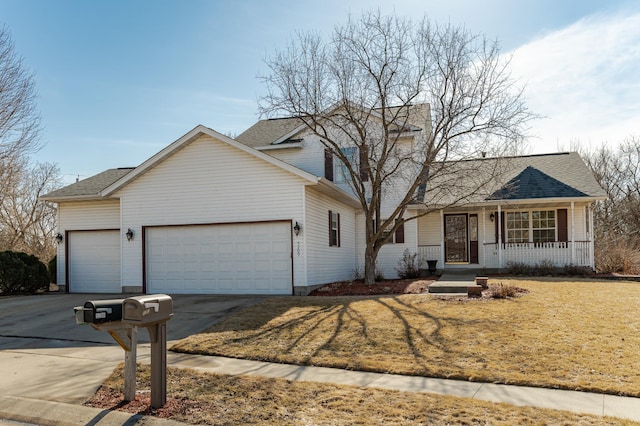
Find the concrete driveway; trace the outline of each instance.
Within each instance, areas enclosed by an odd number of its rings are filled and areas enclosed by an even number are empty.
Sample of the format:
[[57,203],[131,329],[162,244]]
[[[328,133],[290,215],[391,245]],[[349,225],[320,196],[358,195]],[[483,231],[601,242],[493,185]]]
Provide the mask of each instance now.
[[[82,305],[88,300],[95,300],[126,297],[117,295],[81,294],[47,294],[49,295],[0,298],[0,390],[0,395],[5,395],[74,403],[82,402],[92,395],[100,384],[124,358],[124,352],[106,332],[98,332],[88,325],[76,325],[72,307]],[[173,299],[174,305],[174,316],[167,324],[167,337],[170,342],[199,332],[233,312],[263,300],[263,296],[238,296],[174,295]],[[139,331],[138,360],[149,357],[148,333],[144,330]]]

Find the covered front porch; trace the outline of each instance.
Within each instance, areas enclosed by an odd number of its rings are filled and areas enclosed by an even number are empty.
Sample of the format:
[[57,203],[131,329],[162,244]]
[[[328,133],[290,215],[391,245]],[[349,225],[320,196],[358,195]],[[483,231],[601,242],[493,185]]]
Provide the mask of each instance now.
[[503,204],[490,206],[449,209],[430,213],[418,219],[418,256],[422,268],[428,268],[428,261],[437,261],[436,265],[438,270],[491,269],[503,269],[511,264],[540,265],[560,267],[569,265],[594,268],[593,242],[592,235],[593,212],[591,203],[547,203]]

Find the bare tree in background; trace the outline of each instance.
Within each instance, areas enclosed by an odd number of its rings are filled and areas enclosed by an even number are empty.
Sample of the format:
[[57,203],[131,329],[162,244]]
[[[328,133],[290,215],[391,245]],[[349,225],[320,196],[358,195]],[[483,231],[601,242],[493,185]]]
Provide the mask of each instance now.
[[581,154],[585,159],[599,183],[607,193],[607,199],[596,207],[594,214],[595,240],[595,252],[596,267],[603,272],[617,272],[636,273],[640,272],[640,139],[636,137],[629,137],[616,148],[612,148],[604,144],[592,151],[582,150]]
[[[418,200],[441,209],[444,198],[449,203],[462,203],[494,177],[494,173],[477,173],[478,162],[464,162],[469,159],[516,153],[524,140],[528,121],[535,117],[525,107],[521,90],[511,78],[508,69],[509,60],[501,56],[498,44],[453,25],[435,25],[425,18],[418,22],[393,16],[384,16],[378,11],[363,14],[359,19],[351,19],[344,25],[335,28],[329,41],[314,33],[299,33],[287,48],[266,59],[271,74],[263,78],[269,93],[261,99],[261,113],[266,116],[283,115],[300,117],[310,131],[320,137],[328,153],[343,165],[345,178],[361,204],[366,223],[365,283],[374,284],[376,260],[380,249],[404,223],[417,217],[405,217],[407,207]],[[382,211],[392,198],[392,211]],[[462,176],[468,184],[461,188]],[[416,143],[411,142],[417,133]]]
[[58,188],[60,184],[58,167],[53,164],[38,164],[32,168],[24,167],[17,175],[15,181],[9,188],[5,188],[0,219],[0,250],[22,251],[36,256],[47,262],[55,253],[54,233],[56,226],[56,208],[51,204],[40,201],[39,197]]
[[59,172],[57,166],[46,164],[31,166],[29,156],[41,148],[39,137],[40,127],[40,118],[36,106],[36,94],[33,75],[25,66],[22,59],[16,52],[7,28],[0,28],[0,249],[22,251],[35,255],[46,261],[54,255],[55,249],[52,245],[55,216],[54,208],[39,201],[38,196],[59,186]]

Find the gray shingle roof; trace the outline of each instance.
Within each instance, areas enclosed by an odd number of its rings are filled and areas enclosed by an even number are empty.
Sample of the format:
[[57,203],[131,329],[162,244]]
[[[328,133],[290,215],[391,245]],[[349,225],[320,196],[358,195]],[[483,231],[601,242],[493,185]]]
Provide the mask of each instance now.
[[304,123],[298,118],[284,118],[261,120],[256,123],[241,134],[234,139],[253,148],[261,146],[265,146],[270,144],[296,129]]
[[[280,118],[260,120],[234,139],[250,147],[267,146],[293,131],[304,124],[301,118],[297,117],[290,117],[288,118]],[[423,129],[429,118],[429,104],[417,104],[411,106],[408,110],[407,124],[414,126],[419,129]],[[397,114],[407,112],[407,107],[392,107],[388,109],[391,114]]]
[[[484,203],[500,200],[506,201],[513,200],[564,198],[601,198],[607,195],[596,181],[591,171],[578,153],[559,153],[500,158],[489,158],[447,163],[435,164],[432,172],[435,176],[428,182],[426,194],[420,194],[428,204],[440,204],[445,205],[461,203]],[[474,187],[480,188],[472,193]]]
[[531,166],[527,166],[522,172],[508,182],[501,188],[489,196],[486,200],[513,200],[522,199],[563,198],[584,197],[588,195],[578,190],[555,179]]
[[110,169],[88,178],[49,193],[40,198],[47,200],[69,198],[99,198],[101,191],[114,183],[129,173],[133,168],[120,168],[116,169]]

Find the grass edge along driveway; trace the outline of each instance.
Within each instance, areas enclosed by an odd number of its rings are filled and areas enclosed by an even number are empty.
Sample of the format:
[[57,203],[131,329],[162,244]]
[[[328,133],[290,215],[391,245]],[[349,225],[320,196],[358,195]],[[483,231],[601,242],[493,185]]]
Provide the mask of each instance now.
[[234,314],[201,333],[179,341],[170,349],[175,351],[277,362],[392,373],[598,392],[640,397],[640,372],[637,366],[640,359],[637,350],[640,345],[640,316],[636,314],[640,301],[640,284],[628,282],[547,279],[491,280],[528,289],[530,293],[514,299],[496,300],[459,298],[446,300],[427,295],[413,295],[366,297],[274,297]]

